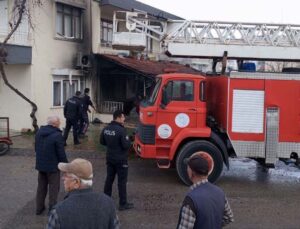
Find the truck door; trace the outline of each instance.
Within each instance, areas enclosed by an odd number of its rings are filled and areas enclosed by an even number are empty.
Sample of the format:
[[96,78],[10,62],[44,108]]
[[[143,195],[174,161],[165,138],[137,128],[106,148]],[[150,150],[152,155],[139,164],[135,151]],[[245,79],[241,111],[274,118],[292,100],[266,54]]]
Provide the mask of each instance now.
[[160,140],[167,139],[171,141],[177,134],[182,128],[189,128],[196,127],[197,123],[196,95],[195,90],[195,82],[192,80],[177,80],[174,79],[167,82],[164,87],[164,92],[162,96],[168,101],[166,106],[162,107],[161,105],[158,109],[159,114],[157,117],[157,130],[156,135],[158,145]]

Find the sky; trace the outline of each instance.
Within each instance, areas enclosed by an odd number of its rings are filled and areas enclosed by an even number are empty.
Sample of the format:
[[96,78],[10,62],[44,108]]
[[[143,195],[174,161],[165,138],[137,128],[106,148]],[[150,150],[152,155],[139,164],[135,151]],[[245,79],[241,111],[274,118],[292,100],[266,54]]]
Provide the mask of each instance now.
[[295,24],[300,24],[300,0],[253,0],[249,1],[237,0],[137,0],[151,6],[152,6],[176,15],[190,20],[215,21],[240,22],[272,23]]

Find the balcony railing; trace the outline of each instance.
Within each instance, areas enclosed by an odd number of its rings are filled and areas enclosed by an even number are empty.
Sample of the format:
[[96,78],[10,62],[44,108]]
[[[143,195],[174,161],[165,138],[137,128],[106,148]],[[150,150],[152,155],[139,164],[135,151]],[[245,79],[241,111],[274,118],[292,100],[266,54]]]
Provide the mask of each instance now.
[[124,105],[123,102],[109,101],[103,101],[101,104],[101,112],[106,113],[112,113],[117,110],[123,110]]

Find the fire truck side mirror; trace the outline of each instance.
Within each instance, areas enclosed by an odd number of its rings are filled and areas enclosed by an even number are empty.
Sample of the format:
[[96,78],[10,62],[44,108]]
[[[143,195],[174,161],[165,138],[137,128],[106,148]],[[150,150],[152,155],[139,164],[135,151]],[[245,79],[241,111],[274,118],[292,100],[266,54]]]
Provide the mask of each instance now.
[[162,97],[160,106],[162,109],[166,109],[165,108],[169,102],[168,96],[167,93],[165,86],[162,90]]

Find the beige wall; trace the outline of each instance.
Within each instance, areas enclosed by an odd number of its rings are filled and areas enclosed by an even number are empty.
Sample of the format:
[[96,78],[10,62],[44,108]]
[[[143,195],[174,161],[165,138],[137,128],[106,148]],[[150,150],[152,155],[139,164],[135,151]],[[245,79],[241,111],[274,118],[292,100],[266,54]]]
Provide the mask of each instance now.
[[[29,115],[31,111],[31,107],[29,103],[28,103],[5,85],[1,77],[0,80],[0,116],[9,117],[10,119],[10,128],[18,130],[22,127],[29,127],[31,120]],[[31,69],[29,65],[6,65],[5,68],[6,74],[8,79],[11,84],[29,98],[31,98]]]
[[[55,33],[55,19],[56,11],[54,1],[43,1],[42,8],[35,7],[32,15],[35,28],[32,34],[32,65],[10,65],[6,67],[8,78],[14,85],[34,102],[38,105],[38,111],[36,115],[38,120],[38,125],[44,125],[47,117],[51,114],[58,114],[62,119],[64,126],[63,107],[55,108],[52,107],[53,89],[53,77],[52,73],[53,69],[73,69],[77,52],[82,51],[88,54],[88,41],[90,41],[88,32],[85,21],[84,24],[84,38],[85,42],[77,42],[64,40],[56,38]],[[0,79],[0,116],[9,116],[11,121],[11,128],[17,130],[24,128],[31,128],[31,121],[29,114],[32,108],[2,84],[4,80]],[[90,7],[87,7],[84,11],[84,16],[88,17]],[[88,19],[84,18],[84,21]]]
[[62,117],[62,108],[51,109],[52,105],[53,90],[52,85],[53,80],[52,69],[73,68],[73,61],[76,56],[77,50],[82,44],[70,41],[59,40],[55,38],[55,8],[52,1],[48,1],[43,5],[43,9],[37,9],[35,13],[35,19],[38,20],[33,38],[34,40],[32,68],[32,76],[33,98],[38,105],[37,120],[38,118],[39,125],[44,124],[47,116],[51,113],[57,114]]

